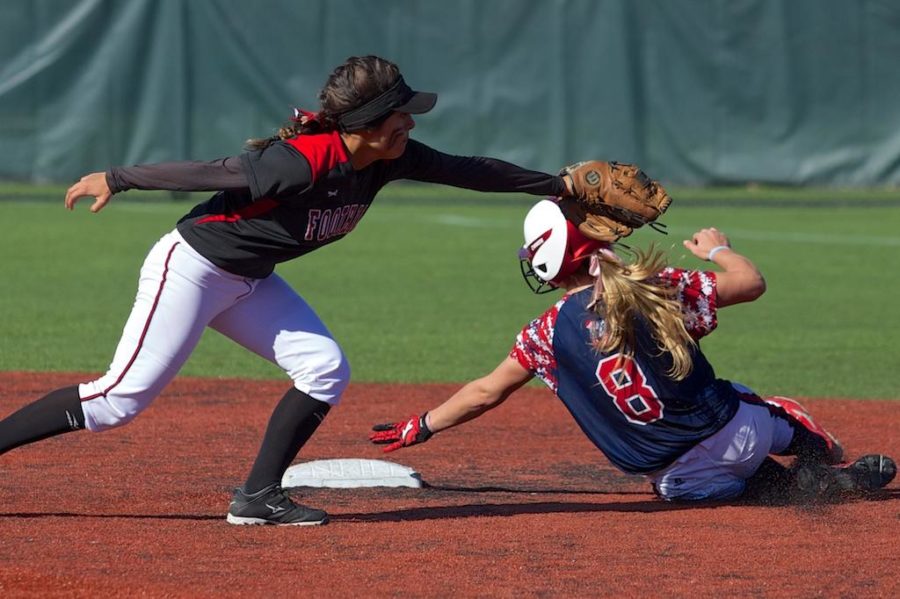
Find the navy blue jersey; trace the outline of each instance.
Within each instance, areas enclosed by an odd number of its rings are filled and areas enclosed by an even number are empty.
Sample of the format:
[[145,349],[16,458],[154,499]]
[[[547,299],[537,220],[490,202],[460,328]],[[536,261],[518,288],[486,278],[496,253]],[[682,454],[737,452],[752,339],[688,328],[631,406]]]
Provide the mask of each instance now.
[[[663,469],[691,448],[723,427],[736,413],[739,401],[729,382],[716,379],[714,370],[698,347],[692,350],[693,369],[685,379],[676,382],[666,374],[672,365],[671,355],[659,349],[646,322],[636,321],[633,357],[599,352],[591,344],[591,330],[605,325],[595,313],[587,309],[593,289],[588,288],[565,296],[542,315],[527,325],[518,336],[510,356],[548,385],[563,402],[583,431],[614,465],[627,473],[646,474]],[[696,340],[716,327],[716,281],[714,273],[668,268],[660,274],[660,281],[676,287],[687,329]]]

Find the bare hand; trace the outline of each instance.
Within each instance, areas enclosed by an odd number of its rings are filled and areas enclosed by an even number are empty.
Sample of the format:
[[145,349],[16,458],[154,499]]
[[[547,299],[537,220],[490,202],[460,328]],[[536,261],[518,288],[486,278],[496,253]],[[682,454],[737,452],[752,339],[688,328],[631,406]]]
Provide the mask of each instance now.
[[730,243],[727,237],[715,228],[705,228],[693,234],[690,240],[683,241],[683,245],[697,257],[703,260],[709,260],[709,251],[718,246],[724,246],[730,248]]
[[65,198],[65,207],[69,210],[73,210],[76,203],[80,198],[89,196],[96,198],[90,209],[91,212],[95,213],[101,210],[108,202],[112,195],[111,191],[107,183],[105,172],[95,172],[82,177],[78,182],[74,184],[67,190]]

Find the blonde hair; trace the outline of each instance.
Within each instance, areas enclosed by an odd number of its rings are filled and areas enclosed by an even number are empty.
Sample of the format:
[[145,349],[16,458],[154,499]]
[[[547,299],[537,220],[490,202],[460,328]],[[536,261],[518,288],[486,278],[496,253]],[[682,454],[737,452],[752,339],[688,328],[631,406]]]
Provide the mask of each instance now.
[[676,297],[677,289],[660,283],[658,275],[667,265],[664,253],[651,246],[648,251],[630,250],[636,260],[629,265],[617,259],[614,254],[603,252],[594,255],[600,271],[595,281],[591,307],[604,321],[605,326],[594,332],[593,344],[596,349],[605,353],[620,353],[624,356],[633,356],[635,345],[635,325],[637,316],[642,316],[651,327],[651,333],[660,350],[671,355],[673,364],[667,375],[678,382],[688,376],[692,369],[691,349],[696,345],[685,326],[680,305]]

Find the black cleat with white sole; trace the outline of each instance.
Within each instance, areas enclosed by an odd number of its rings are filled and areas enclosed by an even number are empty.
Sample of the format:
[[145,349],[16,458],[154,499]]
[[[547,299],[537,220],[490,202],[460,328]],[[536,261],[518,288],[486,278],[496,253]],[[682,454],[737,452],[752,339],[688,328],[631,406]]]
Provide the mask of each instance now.
[[226,519],[228,523],[236,525],[284,525],[307,526],[320,525],[328,523],[328,517],[325,511],[294,503],[277,482],[253,494],[245,494],[242,488],[235,489]]

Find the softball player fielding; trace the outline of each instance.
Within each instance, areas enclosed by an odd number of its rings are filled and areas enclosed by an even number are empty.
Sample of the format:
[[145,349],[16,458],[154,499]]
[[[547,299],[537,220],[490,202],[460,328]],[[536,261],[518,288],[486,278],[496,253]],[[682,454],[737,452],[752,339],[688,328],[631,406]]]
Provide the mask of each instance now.
[[95,380],[54,391],[0,421],[0,453],[56,435],[83,429],[96,433],[124,425],[149,406],[181,368],[208,326],[282,368],[294,383],[274,409],[257,456],[243,485],[235,490],[226,519],[233,524],[317,525],[327,522],[326,512],[294,503],[279,485],[284,472],[332,407],[338,403],[350,379],[350,368],[342,350],[315,312],[274,270],[277,264],[309,253],[350,233],[365,214],[378,191],[391,180],[412,179],[484,191],[560,195],[570,193],[562,177],[526,170],[494,158],[450,156],[410,139],[414,114],[426,113],[435,105],[436,95],[410,89],[395,64],[374,56],[352,57],[334,70],[319,94],[321,109],[316,113],[297,111],[292,123],[271,138],[252,140],[244,154],[210,162],[177,162],[116,168],[85,176],[68,190],[64,205],[71,210],[82,197],[93,197],[92,213],[102,209],[114,194],[130,189],[156,189],[182,191],[218,191],[210,199],[194,207],[150,251],[142,267],[136,299],[108,371]]

